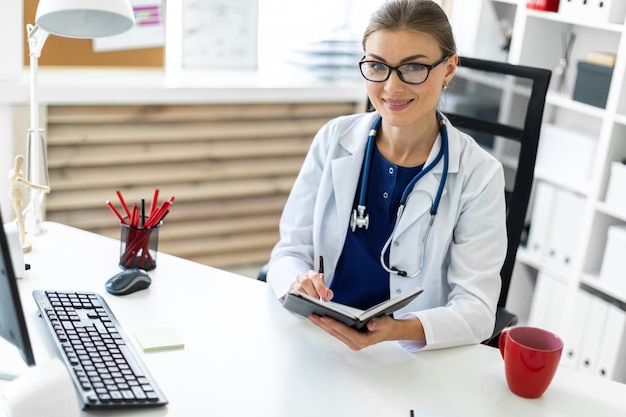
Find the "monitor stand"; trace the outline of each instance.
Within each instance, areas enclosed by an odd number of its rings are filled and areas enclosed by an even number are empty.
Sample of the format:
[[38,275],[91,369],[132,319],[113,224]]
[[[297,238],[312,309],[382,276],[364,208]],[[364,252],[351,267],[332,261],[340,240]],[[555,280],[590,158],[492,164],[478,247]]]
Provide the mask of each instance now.
[[1,337],[0,338],[0,380],[13,380],[25,373],[29,368],[23,359],[16,347]]
[[20,377],[3,387],[0,402],[0,414],[3,409],[6,417],[28,417],[44,415],[48,417],[79,417],[81,409],[77,394],[67,368],[57,357],[46,363],[31,367],[21,374]]

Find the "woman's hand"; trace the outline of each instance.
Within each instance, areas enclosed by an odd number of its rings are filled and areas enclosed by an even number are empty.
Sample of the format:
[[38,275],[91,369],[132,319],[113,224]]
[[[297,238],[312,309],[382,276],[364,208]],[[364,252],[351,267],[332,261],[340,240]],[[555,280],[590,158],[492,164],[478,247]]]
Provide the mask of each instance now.
[[293,282],[290,287],[290,291],[298,291],[319,299],[324,301],[328,301],[332,299],[334,295],[332,290],[331,290],[325,286],[324,281],[323,273],[319,273],[310,269],[306,274],[301,274],[297,276],[296,281]]
[[389,316],[383,316],[372,319],[367,324],[367,331],[364,332],[358,331],[340,322],[329,317],[322,317],[312,314],[309,318],[311,322],[343,342],[353,350],[357,351],[383,341],[398,340],[424,340],[425,338],[423,327],[419,319],[415,318],[396,320]]

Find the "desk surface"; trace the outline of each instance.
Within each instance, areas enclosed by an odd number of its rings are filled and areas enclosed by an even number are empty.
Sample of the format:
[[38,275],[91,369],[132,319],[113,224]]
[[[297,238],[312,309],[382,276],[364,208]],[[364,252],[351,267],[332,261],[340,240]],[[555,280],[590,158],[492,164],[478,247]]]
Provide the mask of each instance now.
[[359,352],[353,352],[302,318],[292,315],[282,308],[264,283],[164,254],[158,253],[156,270],[151,272],[153,283],[149,289],[117,298],[105,292],[104,282],[117,272],[118,241],[54,223],[46,223],[47,232],[32,239],[33,251],[25,257],[33,268],[18,282],[37,362],[43,363],[56,354],[51,340],[39,319],[31,293],[35,289],[78,290],[97,291],[103,295],[131,339],[136,329],[173,325],[181,335],[187,345],[181,350],[142,353],[142,357],[170,401],[168,407],[126,412],[128,416],[308,416],[408,417],[410,408],[419,416],[569,416],[626,416],[626,386],[560,367],[551,386],[541,399],[531,400],[517,397],[507,389],[500,352],[483,344],[429,352],[407,353],[395,342],[382,343]]

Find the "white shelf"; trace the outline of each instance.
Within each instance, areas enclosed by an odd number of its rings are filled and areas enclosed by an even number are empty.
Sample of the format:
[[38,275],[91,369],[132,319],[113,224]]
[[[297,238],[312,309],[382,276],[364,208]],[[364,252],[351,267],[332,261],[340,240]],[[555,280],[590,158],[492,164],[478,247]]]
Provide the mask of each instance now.
[[588,181],[582,182],[578,181],[574,181],[570,178],[561,178],[554,175],[546,171],[535,168],[535,179],[545,181],[557,186],[568,190],[574,192],[583,196],[587,196],[589,192],[590,186]]
[[626,303],[626,294],[619,292],[615,291],[611,288],[603,283],[599,280],[599,276],[594,274],[584,274],[580,282],[586,285],[597,290],[602,293],[607,295],[612,298],[622,303]]
[[544,271],[546,273],[557,280],[566,284],[571,284],[573,281],[570,275],[566,272],[558,270],[547,265],[539,259],[534,255],[529,252],[525,247],[520,247],[516,255],[516,261],[522,263],[535,269]]
[[547,12],[527,9],[527,14],[529,18],[543,19],[543,20],[568,24],[590,28],[611,32],[622,33],[625,25],[613,23],[605,23],[592,20],[581,17],[576,17],[564,15],[554,12]]
[[604,202],[600,201],[601,202],[597,202],[596,207],[598,211],[603,213],[620,220],[625,221],[626,221],[626,213],[623,212],[616,209],[609,205]]
[[615,123],[626,126],[626,115],[616,115],[614,119],[615,121]]
[[569,95],[553,92],[549,92],[546,98],[546,104],[557,106],[561,108],[577,112],[582,114],[599,118],[603,118],[606,114],[605,109],[594,106],[574,100]]

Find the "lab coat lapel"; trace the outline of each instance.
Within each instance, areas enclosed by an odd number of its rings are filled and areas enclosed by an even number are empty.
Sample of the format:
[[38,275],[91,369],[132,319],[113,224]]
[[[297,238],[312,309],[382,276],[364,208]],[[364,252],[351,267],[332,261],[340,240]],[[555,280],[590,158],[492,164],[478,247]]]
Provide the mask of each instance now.
[[358,183],[365,152],[366,140],[355,137],[356,133],[346,140],[342,140],[342,144],[348,152],[348,155],[332,160],[332,178],[337,208],[337,212],[340,219],[347,213],[351,213],[352,211],[355,194],[358,187]]

